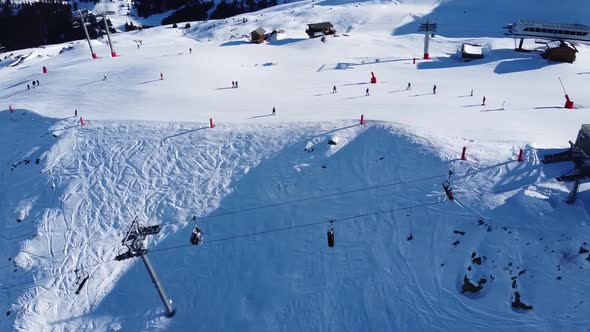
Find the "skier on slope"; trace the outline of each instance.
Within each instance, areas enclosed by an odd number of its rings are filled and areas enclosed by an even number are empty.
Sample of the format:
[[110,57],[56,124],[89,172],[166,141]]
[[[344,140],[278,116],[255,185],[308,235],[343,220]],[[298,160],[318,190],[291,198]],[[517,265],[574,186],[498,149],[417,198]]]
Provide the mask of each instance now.
[[274,106],[273,105],[272,114],[272,115],[276,115],[276,110]]
[[332,93],[335,93],[333,94],[337,93],[337,89],[335,85],[334,84]]

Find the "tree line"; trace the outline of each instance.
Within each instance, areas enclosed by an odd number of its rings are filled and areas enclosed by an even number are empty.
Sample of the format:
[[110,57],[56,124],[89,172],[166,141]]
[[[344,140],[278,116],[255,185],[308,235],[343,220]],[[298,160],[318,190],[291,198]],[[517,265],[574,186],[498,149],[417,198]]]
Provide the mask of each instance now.
[[72,27],[72,12],[71,7],[68,3],[52,0],[42,0],[38,2],[13,4],[10,0],[6,0],[1,3],[0,10],[0,43],[8,50],[12,50],[64,42],[84,38],[83,32],[77,30]]
[[[78,9],[77,2],[73,2],[73,7],[68,1],[48,0],[42,0],[30,3],[14,3],[10,0],[0,0],[0,45],[5,47],[7,51],[33,47],[49,44],[61,43],[85,38],[82,28],[74,28],[72,12]],[[171,10],[175,10],[172,14],[162,20],[162,24],[170,24],[191,21],[200,21],[210,19],[221,19],[237,15],[242,13],[254,11],[278,4],[278,0],[221,0],[211,13],[211,9],[215,6],[213,1],[199,0],[134,0],[133,5],[139,16],[144,17]],[[95,39],[101,32],[102,28],[92,15],[89,25],[89,34]],[[133,30],[139,27],[127,23],[125,30]],[[98,0],[78,0],[84,2],[98,2]]]

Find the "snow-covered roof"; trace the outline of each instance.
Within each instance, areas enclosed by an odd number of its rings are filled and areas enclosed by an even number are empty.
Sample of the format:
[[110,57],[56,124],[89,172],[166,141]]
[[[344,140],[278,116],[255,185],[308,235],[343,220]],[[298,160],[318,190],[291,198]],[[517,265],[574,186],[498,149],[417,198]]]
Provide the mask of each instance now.
[[462,49],[464,53],[472,54],[477,55],[483,55],[483,48],[481,45],[477,45],[465,43],[462,45]]
[[527,27],[534,27],[566,29],[590,31],[590,26],[582,24],[559,23],[546,22],[542,21],[520,20],[519,19],[518,24]]
[[575,47],[570,43],[566,41],[553,41],[546,44],[549,50],[550,49],[562,47],[567,47],[573,50],[575,50],[577,51]]
[[266,32],[263,28],[259,27],[261,28],[258,28],[251,32],[253,33],[257,33],[258,35],[262,35],[266,33]]

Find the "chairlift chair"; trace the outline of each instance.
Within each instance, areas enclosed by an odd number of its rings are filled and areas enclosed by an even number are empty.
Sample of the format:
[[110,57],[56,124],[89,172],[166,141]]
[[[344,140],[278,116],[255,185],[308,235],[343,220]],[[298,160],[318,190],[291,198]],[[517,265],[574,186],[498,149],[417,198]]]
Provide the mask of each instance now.
[[442,186],[449,200],[453,201],[454,199],[454,197],[451,185],[451,177],[453,173],[450,169],[449,171],[449,174],[447,180],[445,180],[442,184]]
[[331,221],[331,224],[329,229],[327,233],[328,245],[330,247],[334,247],[335,241],[335,234],[334,230],[333,221]]
[[195,227],[191,235],[190,240],[191,244],[196,245],[200,245],[202,242],[202,233],[200,229],[196,226]]

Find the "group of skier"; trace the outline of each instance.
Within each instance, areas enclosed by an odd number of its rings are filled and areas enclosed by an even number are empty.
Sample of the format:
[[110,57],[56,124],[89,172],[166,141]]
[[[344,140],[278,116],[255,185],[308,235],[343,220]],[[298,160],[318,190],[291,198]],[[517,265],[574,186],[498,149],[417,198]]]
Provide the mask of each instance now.
[[[39,80],[33,80],[32,83],[33,88],[37,86],[37,87],[40,86]],[[30,90],[31,86],[30,88],[30,84],[27,84],[27,89]]]
[[[336,85],[334,85],[332,90],[332,94],[336,94],[337,93],[337,89]],[[370,89],[368,88],[366,88],[365,92],[365,96],[370,96]],[[411,84],[409,81],[407,84],[406,91],[410,91],[411,89]],[[436,94],[437,87],[435,84],[433,87],[433,94]],[[473,89],[471,92],[471,96],[473,96]],[[484,106],[485,104],[485,98],[484,100]]]

